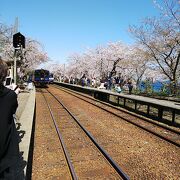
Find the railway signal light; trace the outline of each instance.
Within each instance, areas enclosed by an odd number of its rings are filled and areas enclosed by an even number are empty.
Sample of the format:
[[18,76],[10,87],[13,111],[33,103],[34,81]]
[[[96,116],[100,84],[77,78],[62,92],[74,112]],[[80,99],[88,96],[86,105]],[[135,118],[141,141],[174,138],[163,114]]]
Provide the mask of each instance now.
[[19,32],[13,35],[13,47],[16,48],[20,48],[22,45],[22,48],[25,48],[25,37]]

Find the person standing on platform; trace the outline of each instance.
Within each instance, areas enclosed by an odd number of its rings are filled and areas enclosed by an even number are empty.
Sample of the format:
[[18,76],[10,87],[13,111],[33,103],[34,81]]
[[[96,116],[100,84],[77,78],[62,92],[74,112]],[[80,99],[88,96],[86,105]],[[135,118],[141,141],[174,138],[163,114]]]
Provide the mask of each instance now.
[[86,75],[84,73],[81,79],[81,85],[84,87],[86,84]]
[[91,82],[92,87],[95,87],[96,85],[96,81],[94,77],[92,79],[92,84]]
[[13,116],[15,113],[18,106],[17,98],[17,94],[12,90],[5,87],[3,83],[7,74],[8,67],[7,66],[5,62],[0,58],[0,179],[11,179],[11,180],[15,179],[17,171],[16,173],[15,169],[18,161],[19,155],[19,147],[18,136]]
[[127,82],[129,91],[129,95],[130,94],[132,93],[133,85],[131,79],[129,78]]
[[89,77],[87,79],[87,86],[90,87],[90,85],[91,81]]

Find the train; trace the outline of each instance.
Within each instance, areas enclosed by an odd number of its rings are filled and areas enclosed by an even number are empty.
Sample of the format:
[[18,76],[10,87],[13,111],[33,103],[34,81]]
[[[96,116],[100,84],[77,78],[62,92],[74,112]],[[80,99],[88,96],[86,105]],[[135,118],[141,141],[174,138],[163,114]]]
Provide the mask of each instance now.
[[43,87],[41,86],[46,86],[51,83],[53,83],[54,80],[53,75],[49,70],[41,69],[37,69],[33,71],[32,76],[32,82],[36,85],[34,86],[39,86]]

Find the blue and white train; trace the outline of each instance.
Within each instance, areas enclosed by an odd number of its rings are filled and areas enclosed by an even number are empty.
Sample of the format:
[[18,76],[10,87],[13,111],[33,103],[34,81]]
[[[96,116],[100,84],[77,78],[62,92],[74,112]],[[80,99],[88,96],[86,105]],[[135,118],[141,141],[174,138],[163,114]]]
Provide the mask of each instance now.
[[34,82],[35,86],[45,86],[51,82],[52,82],[51,77],[51,75],[49,71],[44,69],[38,69],[34,70],[34,71],[32,75],[32,81]]

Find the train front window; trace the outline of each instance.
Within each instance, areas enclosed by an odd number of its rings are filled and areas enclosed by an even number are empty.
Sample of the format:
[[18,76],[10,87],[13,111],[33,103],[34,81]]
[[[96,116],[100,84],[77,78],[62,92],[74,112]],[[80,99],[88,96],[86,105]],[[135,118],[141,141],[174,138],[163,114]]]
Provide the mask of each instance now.
[[39,70],[35,71],[34,75],[35,73],[35,77],[42,78],[49,77],[49,71],[45,70]]
[[49,72],[47,71],[45,71],[45,76],[48,77],[49,76]]
[[35,71],[35,75],[36,77],[40,77],[41,75],[42,74],[38,71]]

